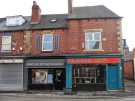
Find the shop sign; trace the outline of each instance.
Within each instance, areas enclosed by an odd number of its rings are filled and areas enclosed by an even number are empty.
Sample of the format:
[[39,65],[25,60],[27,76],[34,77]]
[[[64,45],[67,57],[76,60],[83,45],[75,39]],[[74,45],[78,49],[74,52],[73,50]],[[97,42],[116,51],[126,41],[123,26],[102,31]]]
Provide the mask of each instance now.
[[0,63],[23,63],[23,59],[0,59]]
[[74,59],[67,59],[67,62],[71,64],[103,64],[116,63],[120,63],[121,61],[121,59],[119,58],[78,58]]
[[50,63],[40,62],[36,63],[32,62],[30,63],[26,63],[26,66],[39,66],[37,67],[44,66],[64,66],[64,63]]

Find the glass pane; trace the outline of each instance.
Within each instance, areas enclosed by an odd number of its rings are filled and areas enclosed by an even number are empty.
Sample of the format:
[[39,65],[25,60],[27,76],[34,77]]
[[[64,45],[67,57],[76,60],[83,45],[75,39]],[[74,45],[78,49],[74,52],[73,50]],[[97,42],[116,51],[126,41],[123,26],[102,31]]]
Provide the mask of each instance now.
[[101,39],[101,32],[94,32],[94,40],[96,41],[100,41]]
[[10,51],[11,49],[11,44],[6,44],[8,45],[2,45],[2,49],[1,47],[2,51]]
[[52,41],[53,37],[52,39],[52,36],[45,36],[44,41],[50,41],[48,42]]
[[90,41],[89,46],[90,49],[99,49],[100,47],[100,42],[98,41]]
[[42,37],[44,37],[43,40],[43,50],[45,50],[52,51],[53,49],[53,34],[46,34]]
[[88,49],[86,50],[90,49],[89,46],[89,41],[86,41],[85,44],[85,49]]
[[2,44],[11,44],[11,36],[2,36]]
[[92,32],[87,32],[85,35],[85,39],[88,40],[92,40]]
[[53,43],[44,43],[44,45],[43,49],[46,50],[51,50],[49,51],[53,50]]
[[78,81],[75,81],[79,84],[87,84],[92,83],[90,84],[96,83],[96,68],[84,67],[79,67],[81,68],[77,68],[79,69],[79,73],[77,74],[79,74],[77,79],[76,80]]
[[48,72],[49,71],[40,69],[36,69],[34,70],[33,68],[32,73],[32,84],[47,84],[48,78]]

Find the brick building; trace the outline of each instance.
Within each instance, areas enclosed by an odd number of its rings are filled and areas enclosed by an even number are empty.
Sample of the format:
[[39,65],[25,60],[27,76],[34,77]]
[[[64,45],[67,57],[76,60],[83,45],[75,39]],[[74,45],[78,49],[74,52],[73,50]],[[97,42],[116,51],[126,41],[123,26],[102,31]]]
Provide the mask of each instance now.
[[29,90],[33,89],[42,90],[40,89],[49,90],[62,90],[66,89],[67,92],[83,90],[91,91],[100,90],[119,90],[123,89],[123,80],[122,71],[123,69],[121,65],[122,47],[121,17],[117,15],[106,7],[101,5],[99,6],[76,7],[72,7],[72,1],[68,0],[68,14],[61,14],[41,15],[41,10],[35,1],[33,3],[31,16],[11,16],[4,18],[0,18],[0,43],[1,41],[0,50],[1,48],[0,57],[0,90]]
[[133,51],[129,51],[129,48],[127,44],[126,39],[123,39],[123,61],[124,73],[124,77],[125,79],[134,80],[134,53],[133,55],[134,51],[133,49]]

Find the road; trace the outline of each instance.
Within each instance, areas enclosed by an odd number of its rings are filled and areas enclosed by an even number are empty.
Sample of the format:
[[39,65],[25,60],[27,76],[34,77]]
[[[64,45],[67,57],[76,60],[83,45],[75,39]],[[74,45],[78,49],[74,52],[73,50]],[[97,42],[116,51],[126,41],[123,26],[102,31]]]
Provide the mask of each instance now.
[[45,98],[41,97],[37,98],[33,97],[22,97],[8,96],[0,96],[0,101],[135,101],[135,97],[130,98],[132,97],[129,98],[115,98],[117,99],[113,98],[105,98],[101,99],[103,98],[99,99],[100,98],[96,99],[75,99],[65,98],[67,99],[61,98],[56,98],[58,99],[54,98]]
[[[41,94],[43,93],[39,94],[41,93],[33,94],[17,93],[18,94],[14,93],[13,94],[11,93],[12,94],[8,93],[0,93],[0,101],[135,101],[135,82],[133,81],[126,81],[125,85],[126,93],[118,93],[118,96],[117,94],[113,95],[112,95],[109,97],[105,95],[105,97],[103,92],[103,97],[101,93],[99,96],[91,96],[93,95],[87,96],[89,98],[83,99],[81,96],[77,95],[77,97],[73,96],[71,97],[63,95],[64,96],[60,95],[62,97],[59,97],[59,95],[53,96],[56,94],[52,95],[54,94],[50,95],[52,94]],[[114,93],[116,93],[115,91]]]

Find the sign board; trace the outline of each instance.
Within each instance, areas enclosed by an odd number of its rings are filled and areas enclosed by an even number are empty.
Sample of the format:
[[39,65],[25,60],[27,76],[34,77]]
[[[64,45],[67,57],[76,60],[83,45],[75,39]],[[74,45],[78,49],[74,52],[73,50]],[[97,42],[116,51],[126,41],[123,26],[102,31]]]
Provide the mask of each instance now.
[[121,61],[121,59],[119,58],[77,58],[73,59],[67,59],[67,62],[70,64],[102,64],[115,63],[120,63]]
[[25,67],[27,68],[34,67],[32,68],[37,67],[64,67],[65,61],[64,63],[64,59],[30,59],[26,61],[25,62]]
[[23,59],[0,59],[0,63],[23,63]]
[[39,66],[37,67],[44,66],[64,66],[64,63],[46,63],[40,62],[36,63],[32,62],[30,63],[26,63],[26,66]]

